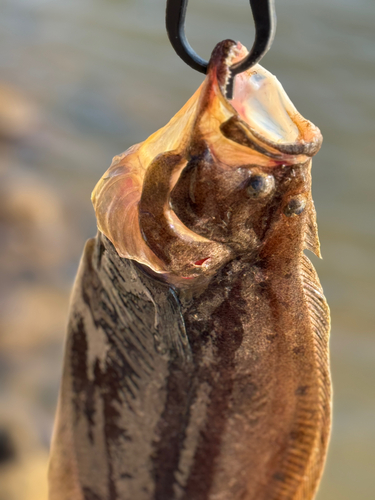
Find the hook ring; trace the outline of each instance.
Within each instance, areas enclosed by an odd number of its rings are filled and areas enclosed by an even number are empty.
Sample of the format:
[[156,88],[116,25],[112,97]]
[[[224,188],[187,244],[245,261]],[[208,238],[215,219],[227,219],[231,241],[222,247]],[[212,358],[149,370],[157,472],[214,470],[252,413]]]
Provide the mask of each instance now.
[[[231,72],[226,91],[227,98],[231,99],[233,92],[233,82],[236,75],[250,68],[260,61],[270,48],[274,38],[276,26],[275,0],[250,0],[250,3],[255,25],[255,39],[252,47],[248,55],[241,61],[235,64],[230,68]],[[188,41],[185,32],[185,19],[188,0],[167,0],[166,13],[166,27],[169,39],[176,52],[184,62],[199,72],[206,74],[207,72],[208,62],[203,59],[193,50]]]

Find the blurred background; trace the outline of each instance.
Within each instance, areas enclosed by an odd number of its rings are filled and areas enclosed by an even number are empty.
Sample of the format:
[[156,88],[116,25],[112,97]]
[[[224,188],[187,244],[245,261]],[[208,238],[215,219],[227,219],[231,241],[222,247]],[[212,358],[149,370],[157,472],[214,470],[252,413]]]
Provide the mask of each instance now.
[[[0,0],[0,292],[0,500],[47,500],[46,475],[49,445],[60,378],[65,326],[70,291],[85,240],[97,232],[90,197],[92,188],[111,162],[111,158],[160,128],[177,112],[202,81],[202,76],[185,65],[173,52],[164,29],[165,0]],[[323,261],[311,257],[317,268],[332,311],[332,368],[334,388],[334,426],[328,461],[317,500],[373,500],[375,496],[375,309],[374,278],[375,223],[374,218],[375,180],[373,153],[375,138],[375,1],[367,0],[276,0],[278,24],[274,45],[261,64],[277,76],[301,114],[320,127],[324,137],[323,149],[313,161],[313,193],[318,215]],[[187,18],[187,34],[195,50],[206,59],[217,42],[230,37],[251,47],[254,31],[248,0],[190,0]]]

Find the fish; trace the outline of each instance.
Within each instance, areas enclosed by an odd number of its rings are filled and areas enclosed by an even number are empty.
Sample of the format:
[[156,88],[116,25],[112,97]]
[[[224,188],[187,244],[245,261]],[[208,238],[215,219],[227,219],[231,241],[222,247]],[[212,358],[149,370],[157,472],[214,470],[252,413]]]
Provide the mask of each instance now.
[[311,160],[323,144],[320,130],[297,111],[276,77],[258,64],[235,77],[233,100],[225,97],[231,66],[248,54],[244,45],[226,39],[214,48],[203,84],[166,126],[115,158],[91,194],[99,233],[86,243],[71,299],[61,387],[52,443],[49,473],[49,500],[313,500],[320,482],[329,440],[331,416],[331,387],[329,361],[330,312],[316,272],[305,251],[320,257],[315,208],[311,192]]

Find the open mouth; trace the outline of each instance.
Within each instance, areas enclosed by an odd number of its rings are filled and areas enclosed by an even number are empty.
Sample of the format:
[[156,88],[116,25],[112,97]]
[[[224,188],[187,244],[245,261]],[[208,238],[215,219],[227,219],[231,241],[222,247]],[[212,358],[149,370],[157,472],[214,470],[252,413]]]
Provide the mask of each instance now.
[[[230,101],[226,100],[227,107],[231,108],[236,113],[229,120],[221,124],[220,128],[225,136],[233,140],[273,158],[283,155],[302,155],[313,156],[321,147],[322,138],[319,129],[300,115],[291,101],[277,78],[264,68],[258,64],[248,70],[235,76],[233,97]],[[224,98],[231,65],[243,59],[248,53],[247,49],[241,44],[233,45],[228,56],[216,61],[219,86],[221,93]],[[232,129],[231,133],[227,129]]]

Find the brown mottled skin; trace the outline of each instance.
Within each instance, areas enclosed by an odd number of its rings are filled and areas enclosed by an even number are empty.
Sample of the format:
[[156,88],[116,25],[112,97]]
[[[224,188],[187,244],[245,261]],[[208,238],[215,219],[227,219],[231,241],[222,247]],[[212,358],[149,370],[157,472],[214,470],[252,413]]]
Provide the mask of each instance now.
[[[156,157],[146,172],[139,206],[139,219],[143,239],[159,259],[186,280],[186,284],[151,271],[131,260],[119,257],[113,244],[101,233],[87,243],[72,297],[63,377],[50,466],[50,500],[313,500],[321,476],[330,431],[330,380],[328,354],[329,312],[318,278],[303,250],[319,253],[314,204],[311,197],[311,158],[314,146],[291,146],[290,154],[305,154],[305,162],[267,166],[242,164],[228,170],[214,157],[204,137],[197,132],[184,152],[166,152]],[[209,259],[212,251],[224,256],[214,273],[190,279],[191,258],[199,250],[201,257]],[[183,237],[178,238],[164,215],[167,204],[188,229],[207,239],[187,244]],[[249,147],[235,119],[221,128],[226,138]],[[253,192],[251,182],[256,176],[269,182],[262,192]],[[224,42],[215,53],[223,59],[233,42]],[[176,168],[181,172],[171,192],[169,180]]]

